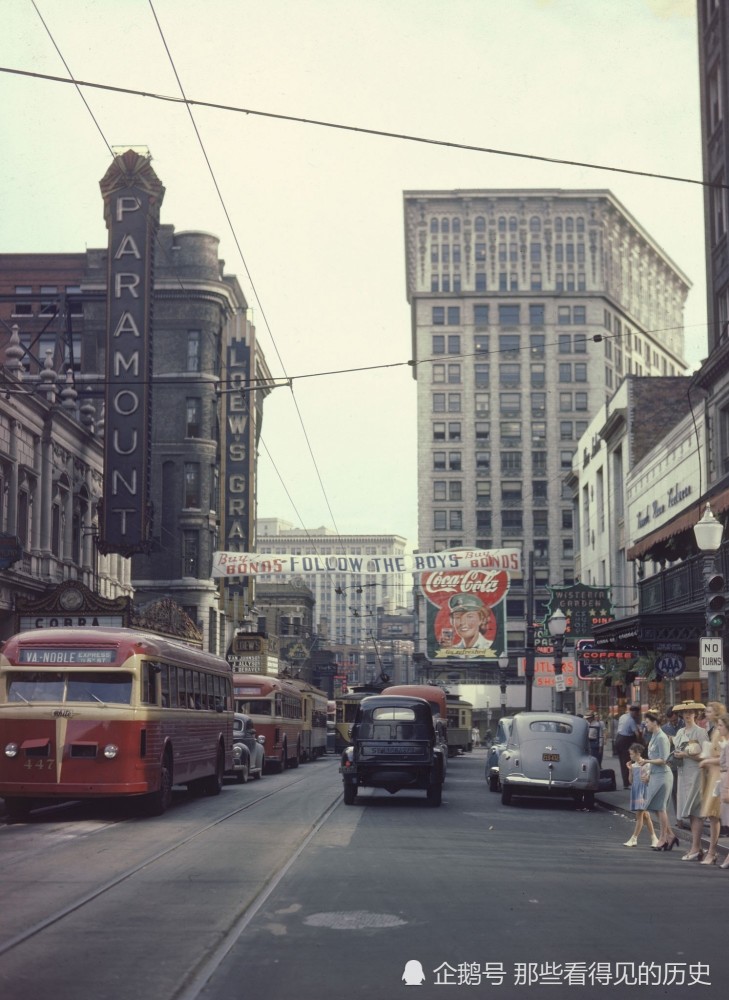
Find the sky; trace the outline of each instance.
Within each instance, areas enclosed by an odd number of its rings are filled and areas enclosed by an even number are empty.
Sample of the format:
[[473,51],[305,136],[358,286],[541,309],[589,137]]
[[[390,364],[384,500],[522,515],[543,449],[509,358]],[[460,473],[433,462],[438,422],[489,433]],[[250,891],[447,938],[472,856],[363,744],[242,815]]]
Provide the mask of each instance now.
[[201,230],[220,236],[220,255],[242,284],[270,370],[276,378],[293,378],[293,388],[274,389],[265,401],[257,514],[342,533],[397,534],[417,542],[416,394],[410,367],[411,329],[405,286],[402,191],[469,188],[547,187],[609,189],[693,282],[686,309],[686,359],[693,368],[707,353],[702,189],[701,185],[528,159],[534,155],[699,180],[702,174],[695,0],[305,0],[3,0],[0,67],[155,93],[263,112],[526,154],[526,158],[464,150],[226,110],[194,107],[191,117],[184,104],[89,88],[70,85],[0,71],[0,121],[5,139],[0,177],[0,252],[74,252],[107,244],[99,182],[112,160],[109,147],[146,146],[166,191],[160,219],[180,231]]

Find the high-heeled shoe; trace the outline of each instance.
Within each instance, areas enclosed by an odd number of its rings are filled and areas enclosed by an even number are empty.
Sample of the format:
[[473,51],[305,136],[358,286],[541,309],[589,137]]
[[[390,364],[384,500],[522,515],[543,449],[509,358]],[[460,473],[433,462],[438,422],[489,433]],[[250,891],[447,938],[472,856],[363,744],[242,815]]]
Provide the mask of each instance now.
[[660,842],[657,836],[653,835],[652,834],[651,841],[651,847],[653,848],[657,848]]
[[667,851],[671,851],[674,846],[678,846],[680,842],[678,837],[674,835],[674,837],[665,845],[663,849]]
[[683,861],[698,861],[700,862],[703,857],[703,852],[704,851],[700,850],[695,852],[690,852],[684,855],[681,859]]
[[708,852],[700,864],[705,865],[712,865],[716,864],[717,858],[716,853]]
[[724,861],[719,866],[720,868],[725,870],[729,868],[729,854],[728,854]]
[[624,842],[624,846],[633,847],[637,845],[637,837],[634,835],[630,837],[628,841]]
[[667,845],[660,841],[655,845],[650,848],[654,851],[663,851],[667,849]]

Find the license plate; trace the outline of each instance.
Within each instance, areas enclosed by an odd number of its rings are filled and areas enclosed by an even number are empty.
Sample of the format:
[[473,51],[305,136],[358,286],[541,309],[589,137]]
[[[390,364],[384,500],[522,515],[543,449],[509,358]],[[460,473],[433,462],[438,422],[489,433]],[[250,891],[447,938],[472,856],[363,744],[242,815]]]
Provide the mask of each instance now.
[[543,761],[548,762],[560,762],[560,755],[557,753],[543,753],[542,757]]

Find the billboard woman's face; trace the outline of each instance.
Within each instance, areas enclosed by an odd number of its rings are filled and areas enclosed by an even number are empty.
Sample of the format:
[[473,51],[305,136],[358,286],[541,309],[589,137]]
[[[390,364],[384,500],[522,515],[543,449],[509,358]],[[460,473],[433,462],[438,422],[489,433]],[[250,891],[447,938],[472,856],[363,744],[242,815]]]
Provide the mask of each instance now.
[[478,638],[481,626],[485,623],[486,615],[483,611],[457,611],[452,614],[451,618],[454,628],[463,640],[466,646],[472,645]]

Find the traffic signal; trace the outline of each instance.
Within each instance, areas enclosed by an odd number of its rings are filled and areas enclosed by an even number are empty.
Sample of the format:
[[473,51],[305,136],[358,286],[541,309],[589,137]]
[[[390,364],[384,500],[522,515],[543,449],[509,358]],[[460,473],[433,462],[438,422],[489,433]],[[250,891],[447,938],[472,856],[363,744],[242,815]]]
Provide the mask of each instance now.
[[727,613],[727,597],[725,593],[725,580],[722,574],[713,574],[706,580],[706,622],[709,636],[723,634]]

